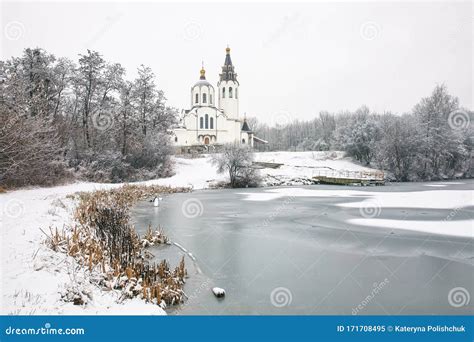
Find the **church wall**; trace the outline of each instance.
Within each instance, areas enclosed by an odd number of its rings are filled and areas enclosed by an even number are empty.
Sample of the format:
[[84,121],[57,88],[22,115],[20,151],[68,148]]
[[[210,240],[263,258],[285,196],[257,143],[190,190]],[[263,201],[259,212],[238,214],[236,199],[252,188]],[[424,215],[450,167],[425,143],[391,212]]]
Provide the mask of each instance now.
[[[231,81],[220,81],[218,85],[219,108],[224,110],[229,118],[239,119],[239,100],[235,96],[237,91],[238,96],[240,96],[238,87],[238,83]],[[229,87],[232,87],[233,91],[233,97],[229,99]],[[222,97],[222,89],[225,88],[225,98]]]
[[[216,105],[216,101],[215,92],[212,86],[207,85],[203,84],[205,85],[197,85],[192,88],[191,93],[191,107],[199,105],[200,106],[211,105],[215,106]],[[203,97],[204,93],[206,96],[206,103],[203,102]],[[197,97],[198,101],[196,103],[196,95],[198,95]],[[210,101],[212,96],[212,104]]]

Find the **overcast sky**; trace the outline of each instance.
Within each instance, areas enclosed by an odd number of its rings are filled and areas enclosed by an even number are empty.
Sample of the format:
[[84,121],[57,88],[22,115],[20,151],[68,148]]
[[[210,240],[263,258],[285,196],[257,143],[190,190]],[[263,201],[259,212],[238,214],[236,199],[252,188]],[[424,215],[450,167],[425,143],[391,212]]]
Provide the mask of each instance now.
[[240,111],[270,123],[289,117],[293,119],[310,119],[320,111],[354,110],[364,104],[375,111],[408,112],[423,97],[429,95],[436,84],[445,83],[451,94],[458,96],[463,107],[473,109],[473,52],[472,48],[474,15],[471,1],[464,2],[332,3],[235,3],[231,4],[213,3],[154,3],[118,2],[96,3],[22,2],[2,3],[2,59],[20,55],[25,47],[41,47],[58,56],[66,56],[77,61],[77,56],[89,49],[99,51],[106,60],[120,63],[126,68],[129,79],[136,77],[136,67],[141,64],[149,65],[155,72],[159,88],[164,90],[170,105],[180,108],[189,108],[191,86],[198,78],[202,59],[205,65],[207,79],[216,85],[228,43],[240,84]]

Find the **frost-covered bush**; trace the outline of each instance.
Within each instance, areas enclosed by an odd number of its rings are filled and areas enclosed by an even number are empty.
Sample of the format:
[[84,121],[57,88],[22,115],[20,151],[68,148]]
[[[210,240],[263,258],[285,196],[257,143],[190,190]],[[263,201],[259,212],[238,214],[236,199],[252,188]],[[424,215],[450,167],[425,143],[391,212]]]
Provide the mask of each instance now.
[[147,179],[151,178],[164,177],[172,175],[172,168],[171,157],[172,149],[170,143],[169,136],[166,134],[158,134],[149,136],[145,139],[142,145],[134,150],[132,154],[128,155],[126,159],[133,168],[146,171],[141,174]]
[[29,185],[52,185],[61,183],[72,178],[72,174],[67,169],[66,164],[62,158],[59,138],[55,130],[45,122],[38,119],[19,115],[0,109],[0,185],[6,187],[15,187]]
[[227,144],[222,147],[221,152],[212,155],[212,163],[216,165],[218,173],[228,173],[229,176],[230,186],[234,188],[247,187],[254,187],[258,186],[261,180],[257,170],[251,166],[254,158],[252,150],[248,146],[244,146],[239,144]]

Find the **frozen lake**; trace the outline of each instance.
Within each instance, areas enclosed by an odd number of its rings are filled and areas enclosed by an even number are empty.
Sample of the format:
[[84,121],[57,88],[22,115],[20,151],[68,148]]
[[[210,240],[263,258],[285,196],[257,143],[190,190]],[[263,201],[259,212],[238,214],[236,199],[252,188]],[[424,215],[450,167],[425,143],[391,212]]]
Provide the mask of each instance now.
[[[439,235],[409,230],[422,222],[429,228],[431,224],[460,224],[472,229],[473,208],[472,201],[473,181],[462,180],[457,182],[419,183],[408,183],[366,188],[320,185],[289,188],[275,188],[208,190],[167,196],[160,203],[160,208],[154,208],[150,202],[142,202],[132,210],[137,230],[142,233],[150,223],[153,227],[161,225],[170,239],[192,253],[192,258],[175,245],[155,247],[150,250],[160,259],[168,258],[173,267],[184,254],[189,275],[185,290],[190,299],[178,309],[169,310],[170,314],[202,315],[279,314],[283,315],[332,314],[474,314],[473,298],[468,304],[465,299],[460,305],[448,297],[454,288],[464,288],[462,295],[474,295],[474,262],[473,237]],[[468,198],[464,205],[450,206],[444,193]],[[366,208],[358,204],[373,194],[379,196],[377,208]],[[400,222],[404,224],[404,230],[377,226],[378,222]],[[210,290],[215,286],[226,289],[226,299],[216,299]],[[349,223],[364,218],[367,225]],[[390,203],[385,206],[383,195],[389,195]],[[410,197],[418,198],[418,202],[410,203]],[[407,205],[398,205],[401,197]],[[420,199],[426,202],[426,206],[420,206]],[[343,195],[349,190],[350,196]]]

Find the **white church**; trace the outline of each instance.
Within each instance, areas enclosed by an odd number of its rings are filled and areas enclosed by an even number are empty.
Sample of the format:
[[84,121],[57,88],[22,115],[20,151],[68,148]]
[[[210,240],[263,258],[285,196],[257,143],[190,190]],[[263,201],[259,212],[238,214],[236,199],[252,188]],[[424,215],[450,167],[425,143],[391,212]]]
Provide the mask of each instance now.
[[206,80],[204,67],[200,70],[200,80],[194,84],[191,89],[191,108],[187,110],[183,110],[180,117],[178,126],[173,129],[174,136],[173,139],[174,145],[182,147],[189,146],[204,146],[206,149],[210,147],[227,143],[238,143],[253,146],[255,141],[264,142],[264,141],[255,137],[248,124],[245,118],[242,119],[239,114],[239,85],[230,54],[230,48],[227,46],[225,60],[217,87],[217,97],[214,86]]

